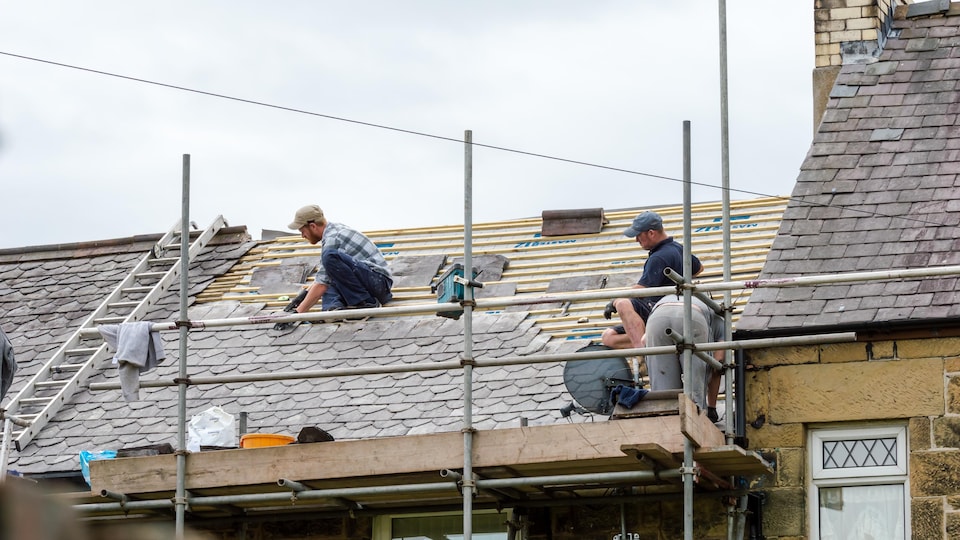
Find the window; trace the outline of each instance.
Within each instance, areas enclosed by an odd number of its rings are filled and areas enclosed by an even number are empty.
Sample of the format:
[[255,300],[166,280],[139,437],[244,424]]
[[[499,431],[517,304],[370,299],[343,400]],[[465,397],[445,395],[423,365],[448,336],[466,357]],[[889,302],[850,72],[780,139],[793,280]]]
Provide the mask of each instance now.
[[902,424],[873,427],[814,429],[810,432],[811,477],[810,494],[811,537],[823,540],[847,539],[902,540],[910,538],[909,523],[909,484],[907,474],[907,450],[906,428]]
[[[463,540],[463,520],[462,513],[446,513],[444,514],[430,514],[383,516],[377,518],[374,525],[374,539],[379,540]],[[487,511],[474,511],[472,521],[472,538],[476,540],[506,540],[508,536],[507,522],[510,516],[505,512]]]

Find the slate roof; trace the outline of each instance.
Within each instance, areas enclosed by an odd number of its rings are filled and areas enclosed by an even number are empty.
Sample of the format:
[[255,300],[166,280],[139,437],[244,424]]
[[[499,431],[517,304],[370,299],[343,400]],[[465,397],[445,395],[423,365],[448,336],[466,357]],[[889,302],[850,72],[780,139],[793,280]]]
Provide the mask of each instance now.
[[[247,431],[296,435],[302,427],[315,424],[339,439],[395,436],[458,430],[462,427],[462,372],[458,370],[397,374],[191,386],[187,393],[187,418],[215,404],[232,414],[247,413]],[[191,330],[188,336],[189,375],[195,377],[458,360],[463,352],[463,322],[428,314],[301,326],[284,335],[267,324]],[[14,345],[20,368],[8,400],[151,248],[160,234],[105,242],[0,250],[0,323]],[[599,233],[542,238],[539,218],[475,225],[474,256],[496,267],[497,256],[508,261],[500,276],[490,269],[488,288],[501,294],[540,295],[548,291],[624,286],[636,280],[645,254],[621,234],[638,209],[609,212]],[[300,285],[291,281],[308,274],[318,255],[316,248],[291,235],[253,242],[242,226],[223,230],[190,266],[190,320],[249,317],[279,311]],[[119,391],[80,391],[27,446],[11,455],[10,469],[30,474],[79,470],[79,450],[118,449],[165,443],[176,446],[177,388],[141,388],[139,402],[123,402]],[[577,305],[546,305],[477,312],[473,323],[474,355],[479,358],[575,351],[612,323],[601,318],[603,300]],[[563,384],[561,363],[480,368],[474,371],[474,426],[484,429],[565,422],[558,410],[572,401]],[[395,268],[405,267],[406,276],[398,279],[396,306],[436,301],[429,284],[462,253],[462,225],[419,230],[370,232]],[[734,202],[736,274],[743,279],[756,277],[784,207],[782,200],[772,198]],[[720,205],[705,204],[694,207],[694,244],[707,269],[704,280],[720,280]],[[163,332],[167,361],[142,379],[171,381],[178,374],[179,332]],[[177,320],[180,298],[175,284],[145,317],[154,322]],[[671,233],[680,233],[681,208],[659,208]],[[106,362],[89,382],[117,381],[117,370]]]
[[[780,228],[761,273],[761,280],[834,273],[960,265],[960,52],[960,5],[954,3],[946,14],[905,19],[901,10],[879,59],[875,63],[843,65],[830,96],[826,111],[804,162]],[[738,335],[773,331],[812,332],[822,330],[960,319],[960,294],[957,276],[828,285],[816,287],[758,289],[753,292],[737,327]]]

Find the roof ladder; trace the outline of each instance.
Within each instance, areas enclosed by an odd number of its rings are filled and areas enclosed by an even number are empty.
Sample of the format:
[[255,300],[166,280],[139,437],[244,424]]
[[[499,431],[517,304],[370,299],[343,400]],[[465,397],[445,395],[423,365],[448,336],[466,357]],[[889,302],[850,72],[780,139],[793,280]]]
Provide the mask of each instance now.
[[[102,324],[117,324],[142,320],[152,305],[162,297],[169,286],[178,280],[180,273],[180,225],[178,221],[138,263],[130,273],[103,301],[67,339],[44,365],[8,403],[5,414],[26,420],[30,425],[11,433],[18,452],[25,448],[81,387],[103,361],[111,357],[96,327]],[[192,239],[188,253],[190,261],[196,258],[218,232],[227,225],[223,217],[219,216],[203,231],[187,231]],[[176,256],[167,256],[172,251]]]

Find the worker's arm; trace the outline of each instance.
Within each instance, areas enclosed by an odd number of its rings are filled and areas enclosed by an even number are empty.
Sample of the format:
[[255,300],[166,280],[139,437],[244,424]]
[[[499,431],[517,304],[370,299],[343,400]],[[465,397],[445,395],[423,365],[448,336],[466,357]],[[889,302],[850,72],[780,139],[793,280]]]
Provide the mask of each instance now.
[[[603,314],[604,318],[608,320],[612,319],[612,314],[617,313],[617,310],[614,304],[617,299],[609,301],[605,308]],[[646,288],[644,285],[634,284],[631,288]]]
[[704,271],[704,267],[698,257],[694,255],[692,258],[693,266],[694,270],[693,275],[695,277],[699,275]]
[[308,288],[306,296],[297,308],[296,307],[298,313],[304,313],[308,311],[320,301],[327,289],[327,285],[323,283],[319,283],[315,282]]

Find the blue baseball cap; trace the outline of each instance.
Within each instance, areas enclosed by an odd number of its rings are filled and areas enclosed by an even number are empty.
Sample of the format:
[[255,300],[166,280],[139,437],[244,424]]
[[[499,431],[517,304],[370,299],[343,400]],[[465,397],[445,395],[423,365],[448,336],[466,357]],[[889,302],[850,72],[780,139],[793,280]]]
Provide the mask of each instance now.
[[624,236],[633,238],[646,231],[651,230],[662,230],[662,219],[657,213],[650,211],[644,211],[634,219],[631,226],[624,231]]

